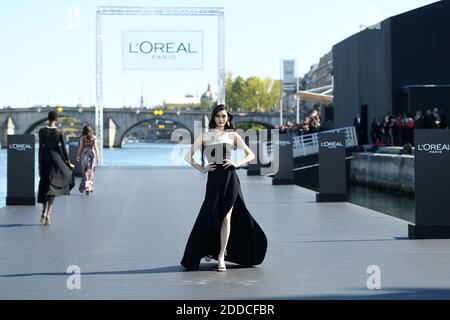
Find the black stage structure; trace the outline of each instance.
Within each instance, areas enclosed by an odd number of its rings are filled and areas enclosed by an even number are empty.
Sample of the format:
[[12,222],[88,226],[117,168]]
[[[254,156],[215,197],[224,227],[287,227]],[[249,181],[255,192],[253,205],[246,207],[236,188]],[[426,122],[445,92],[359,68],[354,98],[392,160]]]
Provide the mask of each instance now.
[[334,127],[351,126],[357,112],[361,112],[369,124],[372,118],[382,118],[385,114],[413,113],[418,110],[438,108],[449,114],[450,110],[450,42],[446,39],[450,39],[450,0],[443,0],[384,20],[378,25],[366,29],[333,46],[334,90]]

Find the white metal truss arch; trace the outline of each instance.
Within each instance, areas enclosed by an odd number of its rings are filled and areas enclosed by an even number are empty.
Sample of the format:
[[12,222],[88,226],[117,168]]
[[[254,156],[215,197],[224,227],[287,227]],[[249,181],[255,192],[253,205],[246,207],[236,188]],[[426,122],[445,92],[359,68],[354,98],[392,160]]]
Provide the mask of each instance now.
[[103,162],[103,110],[104,106],[103,101],[103,83],[102,79],[103,69],[103,42],[102,15],[148,15],[171,16],[216,16],[218,19],[218,103],[225,103],[225,86],[226,82],[225,59],[225,31],[224,8],[220,7],[141,7],[119,6],[98,6],[96,12],[96,93],[95,120],[96,132],[100,154],[100,161]]

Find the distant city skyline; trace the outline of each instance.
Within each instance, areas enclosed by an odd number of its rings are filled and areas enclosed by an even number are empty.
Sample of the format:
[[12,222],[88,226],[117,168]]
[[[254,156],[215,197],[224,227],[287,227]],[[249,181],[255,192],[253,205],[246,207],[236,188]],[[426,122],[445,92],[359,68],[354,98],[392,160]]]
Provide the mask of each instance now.
[[[324,55],[331,50],[333,45],[358,32],[363,28],[377,23],[391,16],[405,12],[437,1],[423,0],[372,1],[350,0],[339,2],[328,0],[309,1],[281,0],[269,6],[256,1],[218,0],[185,1],[177,0],[136,1],[74,0],[61,0],[56,2],[49,0],[20,0],[1,2],[0,18],[2,22],[0,33],[3,42],[0,66],[2,73],[0,80],[0,106],[27,107],[34,105],[75,105],[80,103],[86,106],[95,104],[95,6],[121,5],[136,6],[162,6],[225,7],[225,51],[226,71],[246,78],[252,76],[280,78],[280,63],[282,59],[296,59],[298,76],[303,76]],[[200,95],[205,92],[209,83],[217,93],[217,51],[216,46],[217,22],[212,18],[167,18],[153,17],[108,17],[104,19],[104,88],[105,104],[109,106],[133,105],[139,107],[142,91],[145,105],[153,106],[162,103],[164,99],[189,95]],[[205,57],[204,70],[170,71],[141,70],[132,72],[122,70],[122,57],[119,51],[122,31],[137,28],[148,30],[204,30]]]

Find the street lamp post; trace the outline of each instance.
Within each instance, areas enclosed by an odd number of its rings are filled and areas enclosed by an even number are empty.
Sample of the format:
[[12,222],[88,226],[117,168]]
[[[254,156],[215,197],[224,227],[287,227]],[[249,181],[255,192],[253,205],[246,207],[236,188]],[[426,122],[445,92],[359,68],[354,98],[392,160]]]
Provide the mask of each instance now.
[[296,87],[296,121],[298,125],[300,122],[300,103],[299,86],[299,79],[297,76]]
[[259,95],[259,91],[256,91],[257,100],[257,104],[256,109],[258,113],[260,110],[260,106]]
[[283,101],[284,95],[282,91],[281,95],[280,104],[279,102],[280,106],[280,127],[283,126]]

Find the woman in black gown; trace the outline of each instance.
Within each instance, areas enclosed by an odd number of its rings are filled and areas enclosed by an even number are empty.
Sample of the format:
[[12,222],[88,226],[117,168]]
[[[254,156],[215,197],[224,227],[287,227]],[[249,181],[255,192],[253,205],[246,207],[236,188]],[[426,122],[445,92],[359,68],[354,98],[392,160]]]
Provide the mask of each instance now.
[[[240,182],[235,170],[254,159],[255,155],[235,131],[232,122],[233,117],[228,111],[227,105],[219,105],[213,110],[209,127],[210,131],[205,133],[195,141],[193,146],[186,155],[185,160],[202,173],[208,173],[208,178],[205,198],[187,243],[181,265],[189,270],[198,269],[200,261],[204,256],[208,262],[213,259],[218,260],[218,272],[226,271],[225,261],[245,266],[259,265],[263,262],[267,248],[267,240],[265,235],[246,207],[240,186]],[[230,159],[231,149],[236,145],[245,151],[245,158],[235,164]],[[196,163],[192,157],[200,147],[202,151],[202,157],[206,156],[209,164],[206,168]]]
[[38,192],[38,203],[42,203],[43,207],[41,217],[41,224],[50,225],[50,220],[55,196],[68,195],[73,185],[73,179],[72,172],[74,167],[69,161],[62,131],[56,127],[57,119],[57,114],[54,110],[48,113],[49,125],[39,130],[39,174],[40,178]]

